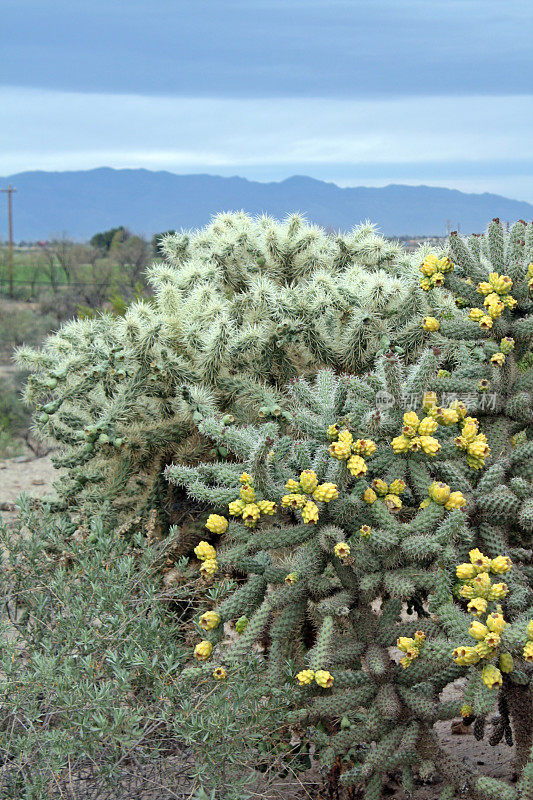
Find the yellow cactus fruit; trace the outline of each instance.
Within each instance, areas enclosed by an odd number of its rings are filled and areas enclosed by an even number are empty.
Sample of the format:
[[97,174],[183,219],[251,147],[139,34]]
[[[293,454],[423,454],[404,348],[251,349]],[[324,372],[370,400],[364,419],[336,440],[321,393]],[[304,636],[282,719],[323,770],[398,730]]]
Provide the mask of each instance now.
[[472,308],[469,313],[469,318],[475,322],[479,322],[484,315],[484,313],[482,309],[478,308]]
[[493,287],[490,283],[486,282],[482,282],[478,284],[477,289],[478,293],[479,293],[486,296],[493,292]]
[[338,489],[336,484],[326,482],[317,486],[313,493],[313,497],[315,501],[327,503],[339,497]]
[[451,492],[451,493],[448,499],[445,504],[445,509],[447,510],[460,509],[466,507],[466,500],[460,491]]
[[419,647],[419,648],[423,646],[425,642],[426,638],[426,636],[424,632],[420,630],[415,632],[415,645]]
[[433,482],[429,488],[429,495],[432,500],[437,503],[443,505],[447,502],[450,496],[451,492],[450,487],[446,484],[442,482]]
[[260,511],[258,507],[255,503],[251,503],[246,505],[242,511],[242,518],[246,527],[254,527],[260,517]]
[[221,534],[225,533],[228,527],[228,521],[225,517],[215,514],[211,514],[208,518],[205,526],[207,530],[213,533],[217,534]]
[[317,670],[314,677],[317,684],[323,688],[329,688],[334,684],[334,679],[330,672],[325,670]]
[[217,628],[221,621],[221,618],[219,614],[213,611],[206,611],[200,618],[199,623],[200,627],[204,630],[211,630]]
[[527,270],[527,277],[533,277],[533,262],[529,264]]
[[370,526],[366,525],[362,525],[359,530],[360,535],[364,538],[368,538],[371,534],[372,531]]
[[489,664],[484,667],[481,673],[481,677],[485,685],[491,689],[496,688],[500,688],[503,682],[501,673],[499,669],[494,666]]
[[246,484],[241,487],[240,492],[240,498],[247,504],[255,502],[256,498],[255,490],[250,485]]
[[437,415],[437,420],[440,424],[445,425],[449,425],[457,423],[459,420],[459,416],[456,410],[452,408],[442,408]]
[[526,633],[528,640],[533,640],[533,619],[529,621],[526,629]]
[[268,516],[273,516],[276,512],[277,508],[275,502],[265,500],[257,501],[257,505],[259,509],[261,514]]
[[377,478],[372,481],[371,486],[378,496],[385,496],[388,492],[388,484],[381,479]]
[[300,489],[300,486],[299,482],[293,479],[289,479],[285,485],[285,488],[291,493],[298,493]]
[[282,497],[281,503],[282,507],[287,508],[300,509],[304,506],[307,501],[306,495],[300,494],[290,494]]
[[503,617],[502,613],[493,612],[487,616],[486,620],[486,624],[489,630],[493,632],[501,633],[507,624]]
[[506,355],[512,352],[515,346],[515,342],[513,338],[509,337],[503,337],[500,343],[500,351]]
[[472,706],[468,704],[464,704],[461,708],[460,714],[461,713],[462,718],[467,718],[473,715],[474,711]]
[[465,418],[463,426],[461,432],[461,436],[469,443],[475,440],[479,428],[478,421],[473,418]]
[[299,578],[298,573],[294,572],[287,574],[285,578],[285,583],[290,584],[288,585],[293,585],[297,583]]
[[435,432],[438,428],[438,424],[436,420],[431,417],[427,416],[421,420],[418,430],[419,436],[429,436]]
[[345,460],[349,458],[351,454],[351,445],[345,442],[339,440],[331,443],[328,449],[331,456],[339,460]]
[[496,366],[502,366],[505,362],[505,354],[501,352],[499,352],[491,356],[490,362]]
[[364,460],[359,456],[355,455],[351,455],[346,464],[348,469],[353,476],[358,477],[364,475],[367,471],[367,466]]
[[507,595],[509,590],[507,584],[503,583],[499,583],[497,584],[493,584],[488,595],[488,600],[501,600]]
[[343,559],[350,555],[350,548],[348,544],[344,542],[340,542],[335,545],[334,550],[335,555],[339,558]]
[[405,656],[399,662],[403,669],[407,668],[411,665],[412,661],[411,659],[406,656]]
[[[410,439],[409,448],[410,451],[415,452],[419,452],[421,449],[420,438],[417,436],[413,437],[415,438]],[[404,426],[404,430],[407,429],[407,426]]]
[[471,600],[467,605],[467,611],[475,616],[480,616],[487,611],[487,601],[485,598],[477,597]]
[[307,501],[302,509],[302,519],[305,524],[309,524],[311,523],[316,524],[318,521],[318,508],[315,503],[311,501]]
[[384,498],[384,503],[387,508],[391,511],[396,511],[402,508],[402,500],[395,494],[387,494]]
[[365,491],[363,495],[363,500],[368,504],[372,504],[377,500],[377,496],[375,492],[369,487],[365,490]]
[[474,577],[476,573],[473,565],[468,563],[463,563],[458,565],[456,569],[456,576],[461,580],[467,580]]
[[490,454],[490,448],[487,443],[477,438],[468,445],[467,451],[470,456],[476,459],[483,459],[487,458]]
[[533,641],[529,640],[525,645],[523,651],[523,656],[527,663],[533,663]]
[[228,508],[229,514],[233,516],[241,516],[244,508],[246,504],[243,500],[239,499],[229,503]]
[[500,555],[493,559],[492,558],[490,569],[494,574],[504,574],[510,571],[512,567],[512,562],[509,557]]
[[484,330],[488,330],[492,328],[493,324],[493,321],[490,315],[484,315],[480,318],[479,323],[479,327]]
[[306,470],[301,473],[300,478],[300,485],[302,490],[307,494],[312,494],[318,485],[318,478],[315,472],[311,470]]
[[197,660],[201,661],[205,661],[209,659],[212,653],[213,649],[213,645],[208,640],[202,640],[194,649],[194,656]]
[[514,660],[511,654],[506,652],[500,654],[499,661],[499,668],[502,673],[507,674],[511,673],[514,668]]
[[472,586],[468,584],[464,584],[459,591],[460,596],[466,599],[472,599],[477,597],[477,590]]
[[440,268],[442,272],[446,272],[453,271],[454,267],[452,260],[449,256],[443,256],[439,261]]
[[414,638],[408,637],[400,637],[397,641],[397,646],[401,651],[406,652],[410,648],[414,646],[415,642]]
[[474,648],[479,657],[483,659],[488,659],[492,658],[495,652],[494,648],[490,647],[484,640],[479,642]]
[[432,286],[431,281],[429,278],[421,278],[419,282],[420,287],[425,291],[429,291],[430,290]]
[[488,647],[495,648],[499,646],[501,642],[501,638],[499,633],[495,632],[489,632],[486,636],[484,640]]
[[410,440],[406,436],[403,435],[396,437],[391,441],[391,445],[394,451],[397,453],[407,452],[410,448]]
[[431,277],[431,283],[433,286],[440,287],[444,285],[445,281],[445,277],[443,273],[441,272],[437,272],[432,276]]
[[440,450],[441,446],[437,439],[433,437],[429,436],[420,436],[420,445],[423,452],[431,456],[435,456],[438,451]]
[[250,486],[253,482],[252,478],[247,472],[243,472],[240,477],[239,479],[240,483],[245,484],[250,484]]
[[416,659],[419,655],[420,654],[419,649],[417,646],[413,646],[406,651],[406,656],[411,662]]
[[416,432],[420,423],[420,420],[418,416],[415,412],[406,412],[403,416],[403,424],[408,426],[414,428]]
[[471,624],[469,630],[470,636],[478,641],[482,641],[488,635],[489,631],[488,627],[477,620],[474,620]]
[[431,332],[435,332],[439,330],[440,324],[438,320],[433,317],[429,316],[424,318],[422,322],[422,326],[425,331]]
[[477,589],[479,597],[488,597],[488,594],[491,589],[491,583],[490,578],[487,572],[480,572],[471,582],[472,586]]
[[348,429],[344,429],[339,432],[338,439],[341,443],[342,442],[351,447],[353,443],[353,437],[351,433]]
[[488,315],[493,319],[496,319],[500,317],[502,313],[505,308],[505,304],[501,301],[497,301],[499,302],[494,302],[489,304],[487,308]]
[[214,559],[216,556],[216,550],[212,545],[205,541],[201,541],[194,549],[194,553],[199,560]]
[[398,495],[402,494],[406,487],[406,483],[400,479],[395,479],[389,486],[389,493]]
[[464,420],[466,416],[467,412],[467,408],[463,401],[455,400],[450,403],[449,408],[455,410],[460,420]]
[[327,431],[327,436],[329,439],[334,440],[337,438],[340,431],[338,424],[334,423],[336,424],[330,425],[328,426]]
[[226,680],[227,676],[227,673],[224,667],[216,667],[213,671],[212,675],[216,679],[214,680],[221,681]]
[[488,308],[491,304],[500,302],[500,299],[498,294],[494,292],[491,292],[486,296],[483,304],[485,308]]
[[422,408],[426,414],[429,410],[437,405],[437,399],[438,401],[437,394],[433,391],[428,391],[423,393],[422,400]]
[[489,557],[485,556],[477,547],[469,551],[469,556],[471,564],[475,567],[476,573],[485,571],[486,572],[490,570],[492,561]]
[[513,282],[510,276],[506,275],[502,275],[500,276],[496,273],[491,273],[491,278],[490,276],[489,281],[496,292],[500,294],[508,294],[512,287],[513,286]]
[[476,664],[480,660],[480,656],[475,647],[465,646],[462,652],[462,657],[464,665],[472,665]]
[[204,578],[208,578],[213,576],[218,570],[218,563],[215,558],[211,558],[203,561],[200,567],[200,572]]
[[426,277],[430,277],[435,274],[439,267],[439,260],[435,254],[429,254],[424,260],[419,268],[420,272]]
[[376,446],[375,442],[369,439],[359,439],[353,444],[352,448],[355,453],[359,455],[367,457],[371,457],[376,451]]
[[301,671],[296,675],[296,679],[301,687],[310,684],[314,681],[315,675],[314,671],[310,669],[306,669]]

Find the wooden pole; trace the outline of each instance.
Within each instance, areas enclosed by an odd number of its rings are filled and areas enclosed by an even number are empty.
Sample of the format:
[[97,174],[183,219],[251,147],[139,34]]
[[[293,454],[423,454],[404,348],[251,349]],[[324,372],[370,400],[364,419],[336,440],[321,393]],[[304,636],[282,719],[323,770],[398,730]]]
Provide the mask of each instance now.
[[13,298],[14,290],[13,248],[13,233],[12,194],[18,190],[10,185],[9,185],[7,189],[0,190],[3,193],[7,193],[8,203],[8,234],[9,238],[8,261],[9,291],[9,296]]

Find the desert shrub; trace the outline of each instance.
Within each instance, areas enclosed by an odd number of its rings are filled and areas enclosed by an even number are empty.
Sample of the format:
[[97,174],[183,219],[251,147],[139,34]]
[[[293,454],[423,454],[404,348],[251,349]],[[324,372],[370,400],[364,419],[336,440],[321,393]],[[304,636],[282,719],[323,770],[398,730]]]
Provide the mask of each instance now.
[[306,748],[291,745],[286,719],[287,698],[266,699],[260,690],[261,661],[256,657],[229,676],[227,682],[190,689],[179,678],[195,633],[194,618],[231,592],[235,584],[229,580],[209,593],[199,592],[196,574],[183,558],[176,561],[172,536],[165,544],[153,542],[149,525],[129,543],[104,525],[105,515],[95,516],[87,527],[76,528],[63,516],[33,509],[28,497],[20,500],[21,515],[13,530],[1,525],[2,568],[0,572],[2,647],[0,661],[0,797],[42,800],[58,797],[141,798],[190,798],[197,789],[224,791],[223,797],[242,798],[254,781],[261,780],[265,796],[276,797],[275,791],[265,791],[285,773],[307,766]]
[[[418,322],[424,314],[447,306],[444,293],[426,295],[418,282],[418,274],[400,247],[377,236],[371,225],[358,228],[344,236],[329,235],[294,215],[282,224],[268,218],[253,219],[243,214],[224,214],[197,233],[165,236],[160,246],[166,258],[148,271],[154,300],[133,303],[120,319],[108,314],[67,323],[38,350],[20,348],[17,360],[32,373],[27,385],[26,400],[36,408],[35,422],[39,432],[62,448],[56,464],[68,468],[68,478],[57,487],[65,507],[92,510],[108,499],[114,511],[133,520],[155,507],[162,529],[172,523],[178,498],[163,480],[163,468],[174,459],[192,463],[206,453],[205,444],[194,432],[196,423],[219,408],[243,420],[279,415],[283,409],[282,386],[291,378],[315,372],[321,365],[358,372],[370,366],[377,352],[392,345],[414,355],[426,337]],[[214,456],[225,458],[223,449]]]
[[[364,785],[364,800],[379,800],[387,774],[400,769],[405,791],[413,791],[414,771],[437,771],[444,781],[443,798],[465,791],[475,800],[530,798],[533,778],[533,557],[531,547],[533,524],[533,373],[526,360],[532,344],[533,226],[518,222],[507,235],[495,220],[484,237],[452,238],[445,280],[464,311],[461,318],[425,317],[422,327],[434,333],[436,346],[406,368],[392,351],[378,359],[375,369],[363,377],[336,377],[331,370],[320,371],[313,382],[302,377],[289,386],[291,420],[241,427],[213,415],[199,423],[201,432],[235,455],[236,463],[171,466],[166,474],[196,501],[212,505],[207,538],[194,550],[208,582],[229,571],[246,577],[246,583],[199,619],[203,637],[193,651],[201,666],[188,668],[184,680],[207,680],[216,661],[231,667],[249,654],[257,641],[267,642],[265,693],[291,681],[298,691],[291,720],[309,729],[326,767],[349,757],[342,779],[346,785]],[[476,736],[483,736],[486,720],[496,709],[500,712],[489,741],[516,743],[516,772],[522,775],[516,788],[476,772],[445,752],[433,732],[435,721],[463,715],[473,719]],[[442,701],[441,690],[461,675],[468,677],[464,703]],[[439,273],[431,256],[422,262],[422,282]],[[242,636],[230,645],[226,639],[227,624],[236,621]],[[214,548],[213,537],[222,534],[222,544]]]

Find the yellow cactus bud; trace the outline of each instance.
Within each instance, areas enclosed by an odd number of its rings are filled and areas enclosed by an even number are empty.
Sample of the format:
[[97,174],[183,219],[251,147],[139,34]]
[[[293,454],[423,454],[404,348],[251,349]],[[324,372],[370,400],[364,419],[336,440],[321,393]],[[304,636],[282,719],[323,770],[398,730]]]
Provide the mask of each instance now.
[[492,649],[484,640],[479,642],[474,648],[479,657],[483,659],[491,659],[494,655],[495,651],[493,647]]
[[490,631],[494,632],[501,633],[507,624],[503,617],[503,615],[497,612],[494,612],[487,616],[486,620],[486,624]]
[[439,330],[440,324],[438,320],[433,317],[429,316],[424,318],[422,322],[422,326],[425,331],[431,332],[435,332]]
[[466,500],[460,491],[451,492],[451,493],[448,499],[445,504],[445,509],[447,510],[460,509],[466,506]]
[[526,641],[523,651],[523,656],[527,663],[533,663],[533,641]]
[[243,472],[240,477],[239,480],[242,484],[249,484],[251,485],[253,481],[252,477],[246,472]]
[[240,497],[246,504],[255,503],[256,497],[255,490],[250,485],[246,484],[241,487],[240,492]]
[[307,501],[302,509],[302,519],[305,524],[317,524],[319,517],[318,512],[318,508],[315,503],[311,501]]
[[485,598],[477,597],[471,600],[467,605],[467,611],[475,616],[481,616],[481,614],[485,613],[487,608],[487,601]]
[[512,567],[512,562],[509,557],[500,555],[493,559],[492,559],[490,568],[493,573],[498,574],[504,574],[510,571]]
[[472,308],[469,313],[469,318],[475,322],[479,322],[480,320],[484,315],[484,313],[482,309],[478,308]]
[[300,486],[299,482],[293,479],[289,479],[285,485],[285,487],[289,493],[298,493],[300,490]]
[[335,545],[334,550],[335,555],[339,558],[343,559],[350,555],[350,548],[348,544],[344,542],[340,542]]
[[485,556],[477,547],[469,552],[469,556],[471,563],[474,567],[477,573],[482,572],[487,572],[491,569],[492,561],[489,557]]
[[446,484],[442,482],[433,482],[429,488],[429,495],[432,500],[437,503],[443,505],[447,502],[450,496],[451,492],[450,487]]
[[479,597],[483,597],[488,598],[488,595],[491,590],[491,581],[489,576],[487,572],[480,572],[471,582],[472,586],[477,590]]
[[281,503],[282,507],[286,508],[299,509],[303,508],[307,500],[306,496],[302,494],[290,494],[282,497]]
[[217,534],[221,534],[225,533],[228,527],[228,521],[225,517],[215,514],[211,514],[208,518],[205,526],[207,530],[213,533]]
[[459,416],[456,410],[452,408],[442,408],[440,413],[437,416],[437,420],[440,424],[445,425],[449,425],[457,423],[459,420]]
[[488,595],[488,600],[499,600],[504,598],[508,593],[508,588],[507,584],[503,583],[499,583],[497,584],[493,584]]
[[229,503],[228,508],[229,514],[233,516],[242,516],[242,512],[247,503],[240,499]]
[[351,455],[346,463],[348,469],[352,475],[356,477],[360,477],[367,472],[367,466],[365,462],[361,457],[356,455]]
[[507,674],[511,673],[514,668],[514,660],[511,654],[506,652],[500,654],[499,661],[499,668],[502,673]]
[[353,437],[351,433],[348,429],[344,429],[339,432],[338,437],[338,442],[342,442],[350,447],[350,449],[353,444]]
[[466,583],[460,588],[459,592],[460,596],[466,599],[472,599],[477,597],[477,591],[474,587]]
[[477,438],[469,444],[467,450],[468,454],[474,458],[481,459],[487,458],[490,454],[490,448],[487,443]]
[[329,503],[330,501],[339,497],[338,489],[336,484],[326,482],[318,486],[313,493],[314,500],[320,502]]
[[315,677],[314,671],[310,669],[306,669],[299,672],[296,676],[296,678],[300,686],[308,685],[312,683]]
[[489,628],[476,619],[471,624],[469,630],[469,634],[475,639],[479,641],[483,640],[489,632]]
[[529,621],[526,629],[526,633],[528,640],[533,640],[533,619]]
[[394,451],[397,453],[407,452],[410,447],[410,441],[406,436],[402,435],[397,437],[392,440],[391,445]]
[[254,527],[260,517],[260,511],[258,507],[255,503],[250,503],[245,506],[242,512],[242,518],[246,527]]
[[215,558],[211,558],[203,561],[200,567],[200,572],[204,578],[208,578],[213,576],[218,570],[218,563]]
[[194,553],[199,560],[214,559],[216,556],[216,550],[212,545],[205,541],[201,541],[194,549]]
[[493,292],[493,286],[488,282],[480,282],[477,287],[477,291],[481,294],[485,296],[488,295]]
[[456,571],[457,577],[461,580],[467,580],[474,577],[476,573],[473,564],[464,563],[457,566]]
[[500,343],[500,351],[506,355],[512,352],[515,346],[515,342],[513,338],[509,337],[503,337]]
[[484,330],[488,330],[492,328],[493,324],[493,321],[490,315],[484,315],[480,318],[479,323],[479,327]]
[[197,660],[201,661],[205,661],[209,659],[212,653],[213,649],[213,645],[208,640],[204,640],[197,644],[194,650],[194,656]]
[[366,525],[362,525],[359,530],[360,535],[364,538],[368,538],[371,534],[372,531],[370,526]]
[[461,715],[463,718],[467,718],[473,715],[473,708],[472,706],[468,704],[464,704],[461,709]]
[[227,676],[227,673],[224,667],[216,667],[213,671],[212,675],[216,679],[214,680],[221,681],[226,680]]
[[431,456],[435,456],[438,451],[440,450],[441,446],[437,439],[433,437],[429,436],[420,436],[420,445],[423,452]]
[[505,362],[505,356],[502,352],[498,352],[492,356],[490,360],[493,365],[497,366],[502,366]]
[[199,623],[200,627],[204,630],[211,630],[217,628],[221,621],[221,618],[219,614],[213,611],[206,611],[200,618]]
[[415,632],[415,645],[419,647],[419,648],[423,646],[425,642],[426,638],[426,636],[424,632],[420,630]]
[[389,486],[389,493],[392,494],[398,495],[402,494],[406,487],[406,485],[404,481],[400,479],[395,479]]
[[435,432],[438,428],[438,424],[436,420],[431,417],[427,416],[422,419],[418,428],[418,432],[420,436],[429,436]]
[[353,451],[357,454],[366,457],[371,457],[376,451],[376,446],[375,442],[369,439],[358,439],[352,447]]
[[261,514],[268,516],[273,516],[276,512],[277,508],[275,502],[265,500],[257,501],[257,505],[259,509]]
[[330,425],[328,426],[327,431],[327,436],[329,439],[334,440],[337,438],[340,431],[338,424],[334,423],[336,424]]
[[483,683],[491,689],[496,688],[500,688],[503,682],[501,673],[499,669],[494,666],[489,664],[484,667],[481,673],[481,677],[483,681]]
[[363,495],[363,500],[368,504],[372,504],[377,500],[377,496],[375,492],[369,487],[365,491]]
[[390,511],[396,511],[402,508],[402,501],[397,495],[393,494],[387,494],[384,498],[384,503],[389,510]]
[[285,583],[290,584],[288,585],[293,585],[297,583],[299,578],[298,573],[294,572],[287,574],[285,578]]
[[303,491],[307,494],[312,494],[318,485],[318,480],[317,476],[315,472],[311,470],[306,470],[301,473],[300,478],[300,485]]
[[345,460],[349,458],[351,454],[351,445],[345,442],[339,440],[331,443],[328,449],[331,456],[339,460]]
[[406,412],[403,416],[403,424],[414,428],[416,432],[420,423],[420,420],[418,416],[415,412]]
[[329,688],[334,684],[334,679],[330,672],[325,670],[317,670],[315,673],[315,680],[317,684],[323,688]]
[[415,642],[414,638],[408,637],[400,637],[397,641],[397,647],[404,652],[407,652],[408,649],[414,646]]
[[488,647],[492,648],[496,648],[500,645],[501,639],[500,634],[496,632],[491,632],[489,631],[484,640]]
[[372,481],[371,486],[378,496],[385,496],[388,492],[388,484],[381,479],[377,478]]

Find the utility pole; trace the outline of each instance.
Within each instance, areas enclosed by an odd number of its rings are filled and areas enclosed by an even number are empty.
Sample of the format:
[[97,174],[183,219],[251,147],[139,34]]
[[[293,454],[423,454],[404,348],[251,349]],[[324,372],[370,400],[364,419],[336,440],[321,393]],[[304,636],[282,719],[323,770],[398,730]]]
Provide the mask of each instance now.
[[12,210],[12,194],[18,190],[10,185],[9,185],[7,189],[1,189],[0,192],[8,194],[8,220],[9,238],[8,261],[9,289],[9,296],[13,298],[13,283],[14,279],[13,266],[13,233]]

